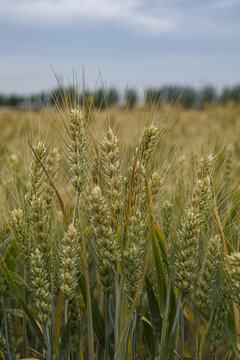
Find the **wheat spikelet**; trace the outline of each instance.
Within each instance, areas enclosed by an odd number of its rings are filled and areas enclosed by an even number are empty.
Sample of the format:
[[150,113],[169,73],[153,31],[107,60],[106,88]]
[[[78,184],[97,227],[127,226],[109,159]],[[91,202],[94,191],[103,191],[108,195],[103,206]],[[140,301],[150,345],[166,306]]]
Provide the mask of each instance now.
[[154,150],[154,148],[158,139],[159,131],[159,129],[155,126],[153,124],[149,126],[151,127],[146,127],[144,130],[142,138],[139,149],[140,154],[140,158],[143,163],[143,164],[147,164]]
[[160,189],[162,188],[163,182],[162,176],[160,175],[159,171],[155,171],[151,176],[149,181],[151,189],[153,202],[155,202],[157,201]]
[[77,235],[78,237],[77,231],[73,225],[69,225],[67,232],[64,235],[60,248],[60,256],[61,260],[60,271],[60,289],[65,299],[68,300],[72,299],[74,297],[77,284],[78,263],[77,242]]
[[28,215],[31,229],[32,239],[33,243],[41,249],[42,253],[46,255],[49,259],[51,245],[50,240],[50,224],[47,205],[45,201],[33,195],[33,196],[29,204]]
[[106,136],[101,143],[102,164],[102,168],[103,174],[106,184],[106,189],[109,199],[110,205],[114,214],[118,214],[121,209],[122,182],[122,176],[120,170],[119,145],[118,144],[119,140],[114,134],[110,127],[106,135]]
[[209,303],[211,295],[212,289],[212,285],[214,278],[218,265],[221,246],[220,236],[216,235],[210,239],[206,255],[205,256],[204,262],[200,272],[200,276],[198,278],[198,282],[197,286],[198,286],[196,294],[197,304],[200,310],[206,308]]
[[52,300],[49,276],[47,269],[46,263],[42,254],[39,248],[31,249],[30,262],[31,266],[30,270],[31,276],[31,283],[34,295],[35,302],[38,312],[38,317],[42,324],[51,325],[51,313],[52,309],[51,300]]
[[145,224],[141,213],[138,211],[133,215],[129,219],[128,225],[126,249],[123,252],[122,260],[121,264],[122,264],[124,279],[124,286],[130,305],[131,305],[135,297],[137,290],[142,274],[144,263],[145,254],[146,248],[146,241],[144,232],[145,230]]
[[10,213],[9,218],[9,224],[11,229],[13,233],[17,244],[23,255],[26,262],[28,264],[30,245],[30,243],[27,232],[27,226],[26,221],[23,210],[21,209],[15,209]]
[[232,290],[232,296],[235,302],[240,306],[240,257],[240,252],[235,252],[230,255],[227,258],[226,266],[225,266],[227,274],[228,274]]
[[119,260],[119,252],[118,245],[115,241],[113,231],[111,227],[112,218],[108,204],[105,200],[102,194],[101,190],[99,186],[95,186],[92,191],[89,197],[90,203],[90,220],[95,237],[95,253],[98,266],[98,270],[103,288],[106,293],[110,293],[112,291],[114,283],[114,275],[113,270],[115,265]]
[[201,178],[206,177],[211,175],[213,167],[214,159],[213,155],[212,154],[208,154],[206,155],[200,159],[199,163],[198,172],[198,177]]
[[[26,195],[25,194],[25,198],[27,202],[31,200],[33,195],[34,195],[39,198],[41,191],[41,189],[45,175],[42,167],[37,158],[34,158],[31,163],[30,168],[30,173],[28,185],[28,191]],[[37,154],[43,163],[44,163],[47,155],[47,149],[43,141],[38,141],[36,145],[35,150]]]
[[163,230],[165,238],[166,239],[168,239],[170,233],[172,222],[172,210],[173,206],[171,202],[167,200],[167,201],[164,202],[162,208],[162,220]]
[[83,191],[86,178],[86,164],[87,140],[86,135],[85,120],[83,115],[80,111],[76,109],[72,109],[69,113],[69,118],[68,133],[70,141],[68,145],[68,160],[69,170],[71,177],[71,181],[77,192]]
[[[49,152],[46,158],[45,163],[45,167],[53,182],[54,183],[56,182],[58,174],[59,164],[60,160],[60,156],[59,152],[57,148],[54,148],[53,150]],[[51,205],[54,193],[54,189],[53,188],[48,181],[45,186],[43,194],[43,198],[46,202],[47,205]]]
[[182,223],[181,229],[178,233],[177,238],[177,247],[176,272],[176,284],[183,294],[185,296],[189,295],[193,290],[194,278],[197,264],[196,260],[198,249],[199,223],[199,209],[193,206],[192,206],[185,211],[185,215],[184,220]]
[[190,205],[186,208],[184,218],[182,222],[181,227],[177,234],[177,255],[175,267],[176,271],[176,284],[182,292],[184,297],[192,293],[194,281],[194,276],[197,266],[197,256],[199,248],[200,220],[200,204],[202,200],[202,182],[197,179],[193,189],[193,194],[190,203]]

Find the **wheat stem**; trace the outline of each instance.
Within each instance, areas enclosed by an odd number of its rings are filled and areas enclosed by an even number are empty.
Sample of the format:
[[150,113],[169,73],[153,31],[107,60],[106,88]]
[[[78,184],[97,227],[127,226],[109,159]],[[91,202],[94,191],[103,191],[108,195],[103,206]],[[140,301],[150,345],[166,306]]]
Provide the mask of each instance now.
[[195,360],[198,360],[199,356],[198,354],[199,352],[198,348],[199,344],[198,345],[199,339],[199,333],[200,323],[201,315],[201,311],[198,311],[196,326],[196,330],[195,343]]
[[2,296],[1,301],[1,303],[3,312],[4,324],[5,335],[6,345],[8,357],[9,360],[11,360],[11,356],[9,344],[8,328],[7,319],[6,310],[4,300]]
[[181,333],[180,338],[181,343],[180,346],[180,359],[183,360],[184,344],[184,311],[185,303],[183,299],[181,310],[180,313],[180,335]]
[[94,360],[94,343],[93,341],[94,337],[93,330],[92,315],[91,296],[90,286],[89,271],[88,266],[85,266],[85,273],[86,287],[87,307],[87,312],[88,332],[88,355],[89,360]]

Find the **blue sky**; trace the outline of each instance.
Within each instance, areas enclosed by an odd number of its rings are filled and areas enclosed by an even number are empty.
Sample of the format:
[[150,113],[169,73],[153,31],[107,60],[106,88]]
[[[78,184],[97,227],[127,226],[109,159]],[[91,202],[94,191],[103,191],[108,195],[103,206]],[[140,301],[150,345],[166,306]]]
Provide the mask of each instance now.
[[26,94],[51,89],[56,85],[52,69],[66,82],[72,79],[72,70],[76,71],[80,80],[83,66],[85,66],[86,82],[90,89],[94,87],[100,70],[103,83],[106,87],[115,86],[122,90],[127,87],[135,87],[140,91],[149,86],[159,86],[165,84],[186,84],[198,87],[211,83],[219,89],[223,86],[240,83],[240,0],[99,0],[0,0],[0,92],[9,93],[13,92]]

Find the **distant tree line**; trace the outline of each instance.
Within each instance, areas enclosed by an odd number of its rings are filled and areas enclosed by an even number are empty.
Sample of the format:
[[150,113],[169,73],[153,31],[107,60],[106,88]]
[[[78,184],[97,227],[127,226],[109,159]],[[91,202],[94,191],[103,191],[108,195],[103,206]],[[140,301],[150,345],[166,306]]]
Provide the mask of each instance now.
[[[82,103],[85,102],[87,106],[91,106],[96,109],[101,110],[114,105],[120,105],[132,109],[141,102],[136,89],[130,89],[126,90],[123,99],[115,88],[110,88],[109,90],[99,89],[92,92],[88,91],[79,94],[74,88],[58,88],[53,91],[51,95],[43,93],[30,96],[8,95],[0,95],[0,106],[12,107],[18,109],[27,109],[31,108],[37,110],[43,107],[50,106],[56,106],[61,107],[78,102]],[[156,106],[162,103],[179,103],[185,108],[203,108],[205,104],[225,104],[230,101],[240,104],[240,85],[229,87],[225,87],[219,94],[213,86],[206,86],[200,89],[196,89],[188,86],[164,86],[157,88],[150,88],[146,90],[144,98],[145,103]]]
[[205,104],[209,103],[216,104],[225,104],[230,101],[240,103],[240,85],[235,86],[223,88],[219,94],[214,87],[210,86],[206,86],[198,90],[191,87],[185,86],[164,86],[160,88],[156,89],[147,89],[146,94],[145,101],[148,103],[152,103],[159,104],[163,102],[170,103],[174,103],[178,102],[185,108],[202,108]]

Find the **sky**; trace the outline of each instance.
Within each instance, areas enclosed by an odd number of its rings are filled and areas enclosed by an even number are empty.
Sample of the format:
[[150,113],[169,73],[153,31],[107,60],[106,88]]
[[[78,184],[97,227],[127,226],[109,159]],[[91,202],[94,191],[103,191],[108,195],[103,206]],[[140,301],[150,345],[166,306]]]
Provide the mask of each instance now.
[[75,73],[80,83],[84,71],[86,86],[90,89],[102,86],[108,88],[112,86],[122,90],[128,87],[142,91],[149,87],[157,87],[168,84],[190,85],[196,87],[212,84],[218,89],[240,83],[240,0],[38,0],[0,0],[0,93],[28,94],[53,89],[57,84],[54,73],[66,84],[73,79]]

